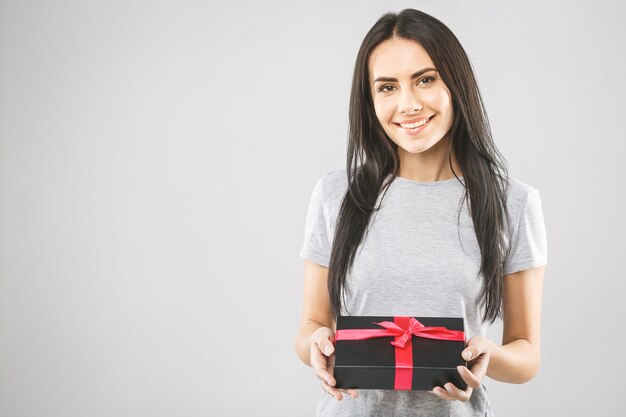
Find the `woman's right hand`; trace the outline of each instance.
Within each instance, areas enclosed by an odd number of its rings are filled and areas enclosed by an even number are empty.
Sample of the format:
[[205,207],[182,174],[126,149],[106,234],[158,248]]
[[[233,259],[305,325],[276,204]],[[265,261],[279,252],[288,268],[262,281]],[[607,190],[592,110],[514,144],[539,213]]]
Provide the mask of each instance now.
[[335,357],[334,354],[334,333],[332,329],[328,327],[322,326],[312,333],[310,339],[310,363],[317,376],[321,381],[323,389],[339,401],[343,399],[343,392],[355,398],[359,395],[357,389],[347,389],[335,388],[336,381],[333,376],[334,364]]

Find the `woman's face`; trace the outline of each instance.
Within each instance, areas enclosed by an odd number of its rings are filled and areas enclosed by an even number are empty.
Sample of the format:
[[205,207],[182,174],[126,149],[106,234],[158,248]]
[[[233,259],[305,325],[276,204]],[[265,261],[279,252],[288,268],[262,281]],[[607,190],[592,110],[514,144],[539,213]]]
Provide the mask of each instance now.
[[[369,80],[376,114],[383,128],[392,141],[397,144],[399,153],[406,152],[414,154],[426,151],[441,141],[451,129],[454,116],[450,92],[439,75],[430,57],[420,44],[412,40],[393,38],[383,42],[373,50],[369,60]],[[420,123],[428,118],[426,124],[415,127],[416,122]],[[400,124],[406,122],[411,125],[404,127]]]

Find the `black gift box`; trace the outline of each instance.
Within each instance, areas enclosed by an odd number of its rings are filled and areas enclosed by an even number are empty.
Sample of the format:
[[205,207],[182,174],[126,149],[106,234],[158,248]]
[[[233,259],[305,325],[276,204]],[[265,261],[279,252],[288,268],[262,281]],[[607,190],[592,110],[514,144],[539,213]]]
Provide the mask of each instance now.
[[[396,347],[390,343],[396,339],[393,335],[360,340],[335,340],[335,353],[334,376],[337,388],[378,389],[389,390],[409,388],[397,388],[396,381]],[[468,366],[461,355],[466,346],[466,341],[446,340],[439,340],[417,336],[413,334],[411,338],[412,364],[412,373],[410,384],[412,390],[431,390],[435,387],[450,382],[460,389],[465,390],[467,385],[458,372],[457,365]],[[370,316],[337,316],[337,330],[348,329],[384,329],[374,322],[394,322],[394,317]],[[465,331],[463,318],[436,317],[414,317],[418,322],[427,327],[444,327],[449,330]]]

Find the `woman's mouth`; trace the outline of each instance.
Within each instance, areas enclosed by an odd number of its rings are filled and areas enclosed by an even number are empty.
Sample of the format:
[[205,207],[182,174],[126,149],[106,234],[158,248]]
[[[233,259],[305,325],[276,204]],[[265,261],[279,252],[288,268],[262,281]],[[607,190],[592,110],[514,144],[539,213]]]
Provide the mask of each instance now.
[[419,122],[415,123],[407,124],[394,123],[400,130],[406,133],[411,134],[416,134],[420,132],[426,128],[429,125],[430,121],[436,116],[431,116],[425,121],[427,122]]

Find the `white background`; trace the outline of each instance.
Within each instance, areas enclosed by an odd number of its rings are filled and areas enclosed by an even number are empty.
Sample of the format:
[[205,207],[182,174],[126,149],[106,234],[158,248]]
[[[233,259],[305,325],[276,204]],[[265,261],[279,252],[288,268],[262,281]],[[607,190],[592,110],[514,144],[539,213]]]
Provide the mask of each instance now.
[[[620,413],[623,360],[625,194],[624,178],[625,8],[621,2],[541,1],[509,2],[483,1],[282,1],[5,1],[0,1],[0,416],[312,416],[321,387],[312,370],[299,362],[294,349],[302,302],[303,262],[300,256],[307,204],[316,178],[345,164],[348,101],[353,65],[362,38],[382,13],[413,7],[433,15],[451,28],[469,54],[484,98],[497,146],[508,160],[511,175],[540,189],[548,236],[549,257],[545,277],[542,330],[542,368],[535,379],[520,386],[484,379],[496,416],[614,416]],[[500,342],[500,326],[493,326],[489,336]]]

